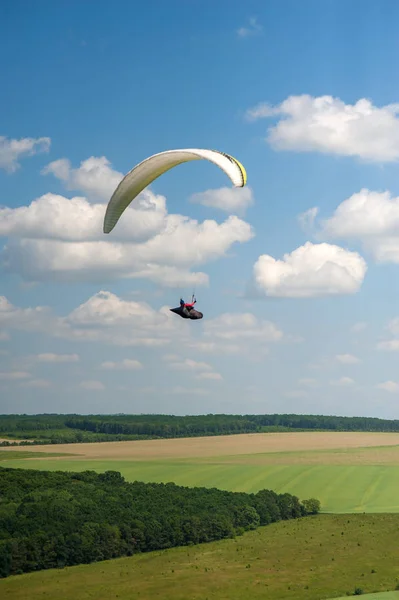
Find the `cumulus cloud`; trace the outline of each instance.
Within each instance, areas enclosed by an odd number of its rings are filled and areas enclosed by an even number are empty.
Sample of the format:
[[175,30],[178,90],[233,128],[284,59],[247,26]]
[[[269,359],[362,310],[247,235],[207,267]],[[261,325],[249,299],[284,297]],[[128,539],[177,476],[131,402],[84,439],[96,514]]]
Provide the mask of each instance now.
[[399,391],[399,383],[392,381],[387,381],[376,385],[376,388],[381,389],[387,392],[392,393],[398,393]]
[[108,202],[113,192],[123,178],[123,174],[112,169],[110,161],[105,156],[99,157],[93,156],[81,162],[79,168],[72,168],[70,161],[64,158],[49,163],[42,171],[43,175],[51,174],[63,182],[65,186],[68,190],[81,191],[86,194],[89,198],[93,198]]
[[352,378],[348,377],[342,377],[336,380],[332,380],[330,381],[330,385],[335,386],[346,386],[351,385],[355,382],[354,381]]
[[47,331],[48,327],[51,326],[51,310],[47,307],[21,308],[17,307],[10,303],[6,297],[0,295],[0,327],[5,327],[29,331]]
[[[84,197],[74,197],[70,199],[60,195],[48,193],[35,200],[29,205],[15,208],[0,207],[0,235],[18,239],[41,240],[52,240],[60,242],[87,242],[105,240],[102,230],[105,207],[101,204],[90,204]],[[126,211],[112,236],[112,240],[134,242],[146,241],[167,227],[166,199],[162,196],[153,194],[149,191],[144,191]]]
[[30,377],[30,373],[22,371],[9,371],[7,372],[0,372],[0,381],[11,381],[22,380],[27,378]]
[[269,321],[259,319],[251,313],[224,313],[217,318],[209,320],[204,324],[205,335],[226,342],[236,342],[240,344],[248,340],[253,341],[255,340],[262,343],[277,342],[283,338],[283,332],[273,323]]
[[359,99],[354,105],[346,104],[341,99],[326,95],[318,97],[307,95],[289,96],[280,104],[274,107],[262,102],[245,113],[250,121],[262,118],[279,117],[277,124],[268,129],[267,141],[275,150],[286,150],[302,152],[319,152],[347,156],[355,156],[367,161],[386,162],[398,161],[399,155],[399,104],[391,104],[380,107],[373,105],[371,101],[365,98]]
[[359,290],[365,276],[367,268],[366,262],[359,254],[334,245],[324,243],[318,244],[308,243],[296,249],[290,254],[285,254],[282,260],[278,260],[268,255],[261,255],[253,267],[254,282],[258,292],[267,296],[276,297],[294,297],[299,298],[346,294],[354,294]]
[[61,280],[66,281],[102,281],[120,278],[144,278],[164,286],[208,285],[208,276],[204,273],[190,271],[194,267],[225,257],[234,244],[248,242],[254,235],[251,225],[235,216],[230,216],[220,224],[213,220],[198,221],[179,215],[167,214],[165,198],[146,191],[127,210],[111,238],[102,234],[104,207],[99,204],[91,204],[84,198],[69,199],[48,193],[25,207],[0,209],[0,234],[9,238],[0,256],[0,260],[5,271],[19,274],[27,281]]
[[192,373],[196,379],[205,380],[223,380],[222,376],[218,373],[214,371],[212,366],[208,363],[187,358],[182,358],[174,354],[167,354],[163,356],[163,360],[169,363],[168,367],[173,370],[184,371]]
[[0,168],[1,168],[10,173],[15,172],[20,166],[19,160],[24,156],[31,156],[39,153],[48,152],[50,147],[51,141],[49,137],[12,139],[0,135]]
[[248,26],[244,27],[240,27],[237,31],[237,36],[240,38],[246,38],[261,34],[263,30],[263,26],[258,23],[257,17],[251,17],[248,21]]
[[386,329],[393,338],[394,339],[384,340],[377,344],[377,349],[381,350],[394,352],[399,350],[399,318],[395,318],[390,321],[386,327]]
[[185,359],[181,359],[174,361],[170,361],[170,368],[175,370],[192,371],[210,371],[214,368],[207,363],[187,358]]
[[99,381],[95,380],[86,380],[88,381],[84,381],[80,382],[79,386],[84,389],[86,390],[93,391],[101,391],[105,389],[105,387],[103,383]]
[[315,387],[317,384],[317,380],[313,378],[302,378],[298,380],[298,384],[302,386],[311,387]]
[[235,213],[243,215],[248,207],[254,203],[252,188],[247,187],[239,188],[224,187],[217,189],[212,189],[199,193],[193,194],[190,199],[190,202],[200,204],[209,207],[216,208],[229,213]]
[[[196,355],[195,359],[170,353],[163,358],[170,363],[173,370],[183,370],[196,374],[214,371],[209,361],[197,359],[198,353],[221,355],[252,353],[258,356],[271,344],[277,343],[284,339],[284,335],[277,325],[269,321],[261,319],[250,313],[223,313],[218,317],[202,323],[194,330],[188,321],[178,318],[165,306],[155,311],[148,303],[124,299],[108,291],[100,291],[89,298],[66,315],[59,316],[49,309],[42,307],[24,309],[13,306],[8,300],[0,297],[0,329],[4,324],[10,329],[15,329],[46,334],[51,337],[84,344],[93,343],[109,344],[124,347],[146,347],[165,351],[169,348],[185,348],[188,352],[195,351]],[[131,367],[133,363],[117,363],[108,361],[103,368]]]
[[121,362],[106,361],[101,364],[101,368],[107,370],[125,370],[130,371],[143,369],[143,366],[141,362],[135,359],[123,359]]
[[67,354],[45,353],[41,353],[36,356],[38,362],[51,363],[62,363],[79,362],[79,354]]
[[393,340],[388,340],[382,341],[377,344],[377,348],[380,350],[393,351],[399,351],[399,339],[391,339]]
[[357,364],[361,362],[359,358],[353,355],[349,354],[338,354],[340,355],[336,355],[336,359],[339,363],[344,364]]
[[67,315],[62,317],[57,316],[48,307],[20,308],[13,305],[4,297],[0,297],[0,326],[27,331],[46,333],[54,337],[85,342],[101,342],[124,346],[142,346],[153,347],[169,344],[172,332],[175,339],[187,331],[183,324],[171,319],[175,316],[165,306],[157,312],[146,303],[125,300],[107,291],[100,291],[80,305]]
[[214,380],[218,381],[223,380],[223,379],[222,375],[216,372],[203,372],[196,376],[197,379],[208,380]]
[[331,217],[322,221],[319,236],[334,239],[345,239],[360,242],[366,251],[371,253],[376,261],[382,263],[399,263],[399,197],[393,197],[389,191],[377,192],[365,188],[354,194],[340,204]]
[[101,341],[122,346],[142,346],[153,347],[162,346],[170,342],[171,335],[177,336],[184,331],[181,324],[176,321],[172,322],[173,314],[165,307],[156,312],[148,303],[125,300],[110,292],[101,291],[76,308],[58,323],[58,335],[65,338],[86,341]]
[[192,349],[206,354],[216,354],[221,355],[226,354],[230,355],[239,353],[241,349],[239,344],[223,343],[219,340],[207,341],[198,340],[194,341],[187,342],[187,346]]
[[355,323],[351,328],[351,332],[354,333],[359,333],[365,330],[367,326],[367,323],[363,322],[357,322],[359,323]]

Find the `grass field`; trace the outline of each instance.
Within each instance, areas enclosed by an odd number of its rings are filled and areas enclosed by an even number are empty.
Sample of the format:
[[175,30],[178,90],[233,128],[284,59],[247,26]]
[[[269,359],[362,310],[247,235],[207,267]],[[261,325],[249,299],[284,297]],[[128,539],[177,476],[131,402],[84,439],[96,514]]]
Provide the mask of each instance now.
[[[255,492],[263,488],[292,493],[301,498],[317,497],[321,502],[323,511],[339,513],[372,512],[399,512],[399,434],[361,433],[294,433],[248,434],[218,437],[47,446],[0,450],[0,459],[3,466],[53,470],[81,471],[91,469],[101,472],[108,470],[120,471],[128,481],[163,482],[172,481],[180,485],[214,487],[235,491]],[[48,452],[64,453],[63,457],[49,457]],[[23,458],[15,458],[19,452],[23,453]],[[45,452],[40,459],[40,452]]]
[[317,600],[341,597],[359,587],[364,593],[394,590],[399,580],[399,547],[398,543],[399,515],[320,515],[299,520],[276,523],[232,540],[226,540],[198,546],[178,548],[93,564],[16,576],[0,581],[0,598],[7,600],[40,600],[59,598],[63,600],[109,600],[117,598],[121,600],[255,600],[269,598],[275,600]]

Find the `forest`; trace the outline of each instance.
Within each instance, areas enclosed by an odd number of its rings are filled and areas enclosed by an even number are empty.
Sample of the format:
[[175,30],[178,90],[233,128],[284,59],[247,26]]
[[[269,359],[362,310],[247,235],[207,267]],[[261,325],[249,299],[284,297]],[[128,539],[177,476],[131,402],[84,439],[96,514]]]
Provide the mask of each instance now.
[[277,521],[298,518],[319,512],[321,503],[316,499],[300,500],[294,495],[280,494],[264,489],[255,494],[239,493],[203,488],[186,488],[171,483],[163,484],[127,483],[119,472],[109,471],[101,474],[91,471],[72,473],[0,468],[0,576],[3,578],[13,574],[94,562],[149,551],[202,543],[225,538],[232,538],[245,532]]
[[30,444],[36,441],[42,444],[49,444],[167,438],[190,437],[293,430],[298,431],[336,431],[399,432],[399,420],[391,420],[366,417],[350,417],[315,415],[276,414],[264,415],[237,415],[215,414],[192,416],[180,416],[151,414],[129,415],[125,414],[111,415],[76,415],[40,414],[38,415],[0,415],[0,436],[3,440],[0,445],[12,445],[18,442],[12,440],[21,440],[21,444]]

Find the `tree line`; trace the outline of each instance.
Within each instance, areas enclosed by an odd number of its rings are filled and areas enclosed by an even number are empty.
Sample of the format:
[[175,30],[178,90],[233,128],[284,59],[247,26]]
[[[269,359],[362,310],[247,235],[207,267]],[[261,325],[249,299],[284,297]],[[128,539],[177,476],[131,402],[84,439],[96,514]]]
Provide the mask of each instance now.
[[399,432],[399,420],[391,420],[368,417],[351,417],[316,415],[275,414],[265,415],[237,415],[215,414],[188,416],[160,415],[61,415],[46,414],[42,415],[0,415],[0,435],[9,439],[1,445],[12,445],[14,440],[22,440],[26,445],[34,442],[54,444],[61,443],[92,442],[163,438],[206,436],[291,430],[300,431],[356,431]]
[[278,494],[269,490],[262,490],[255,494],[237,493],[205,488],[187,488],[170,483],[164,484],[127,483],[119,472],[109,471],[99,475],[94,470],[80,473],[50,472],[18,469],[0,468],[0,577],[27,572],[94,562],[138,553],[235,537],[249,530],[278,521],[302,517],[319,512],[320,504],[316,498],[302,501],[290,494]]

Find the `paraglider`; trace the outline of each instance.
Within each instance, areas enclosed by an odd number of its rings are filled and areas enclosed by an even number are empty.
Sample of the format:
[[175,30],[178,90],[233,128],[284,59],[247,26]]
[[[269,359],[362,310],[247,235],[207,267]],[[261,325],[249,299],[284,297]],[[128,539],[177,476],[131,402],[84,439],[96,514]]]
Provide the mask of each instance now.
[[183,318],[195,320],[202,319],[204,314],[194,309],[194,305],[196,304],[196,300],[193,295],[190,303],[185,303],[181,297],[180,302],[180,306],[169,310],[177,314]]
[[156,179],[171,169],[185,162],[204,159],[213,163],[226,173],[235,187],[245,187],[247,180],[247,175],[244,167],[237,159],[223,152],[205,149],[179,149],[165,151],[154,155],[146,159],[134,167],[121,181],[114,192],[107,206],[103,227],[104,234],[110,233],[129,204],[150,184]]
[[[108,234],[113,230],[123,213],[131,203],[146,187],[163,174],[175,167],[183,163],[196,160],[208,160],[220,168],[230,179],[234,187],[244,187],[247,182],[246,170],[240,162],[230,155],[220,151],[205,149],[175,149],[161,152],[153,155],[138,164],[124,176],[115,190],[107,206],[103,226],[104,233]],[[180,300],[180,306],[169,310],[185,319],[199,320],[203,318],[203,314],[193,308],[196,301],[193,296],[191,303],[185,303],[183,299]]]

